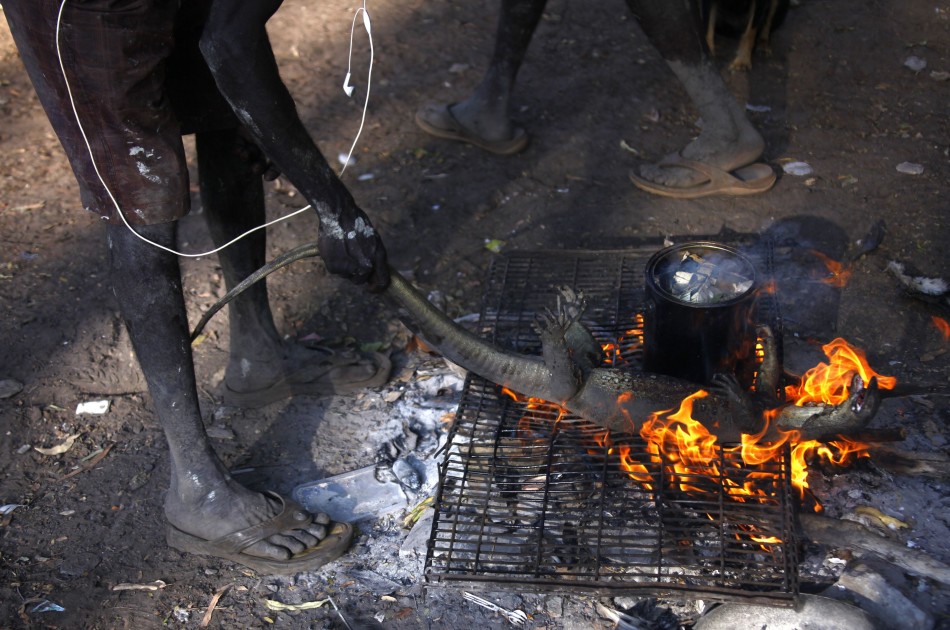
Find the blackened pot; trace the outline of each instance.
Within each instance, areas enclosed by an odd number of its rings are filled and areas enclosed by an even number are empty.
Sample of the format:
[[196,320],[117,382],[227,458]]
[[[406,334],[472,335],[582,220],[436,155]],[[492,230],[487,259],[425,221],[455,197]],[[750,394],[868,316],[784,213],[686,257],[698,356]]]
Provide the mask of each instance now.
[[652,256],[645,269],[644,366],[646,370],[683,378],[707,386],[715,373],[733,373],[745,389],[751,386],[755,370],[755,326],[753,318],[756,276],[754,266],[747,258],[731,247],[713,242],[693,242],[667,247]]

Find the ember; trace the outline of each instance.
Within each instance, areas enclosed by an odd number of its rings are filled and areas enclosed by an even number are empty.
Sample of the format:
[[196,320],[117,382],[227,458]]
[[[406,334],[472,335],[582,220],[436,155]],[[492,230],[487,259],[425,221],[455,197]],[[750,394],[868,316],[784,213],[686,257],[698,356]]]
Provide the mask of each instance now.
[[934,325],[942,335],[944,341],[950,341],[950,322],[943,318],[936,316],[932,316],[932,321]]

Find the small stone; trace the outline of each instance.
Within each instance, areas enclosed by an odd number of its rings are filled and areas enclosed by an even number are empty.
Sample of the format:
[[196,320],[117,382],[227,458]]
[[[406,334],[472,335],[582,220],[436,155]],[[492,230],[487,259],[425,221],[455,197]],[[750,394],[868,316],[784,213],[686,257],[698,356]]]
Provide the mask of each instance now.
[[0,399],[7,399],[19,393],[23,388],[23,384],[14,379],[2,379],[0,382]]
[[432,526],[432,521],[434,517],[434,510],[428,507],[423,514],[413,526],[409,533],[399,548],[399,557],[405,559],[422,559],[426,556],[428,539]]
[[187,609],[182,608],[176,605],[173,611],[173,615],[176,620],[181,623],[185,623],[189,621],[191,614]]
[[801,161],[794,161],[784,164],[782,168],[784,172],[790,175],[803,177],[813,173],[813,169],[808,163]]
[[901,572],[889,570],[881,563],[882,573],[877,572],[877,567],[860,562],[847,568],[838,581],[839,590],[830,592],[836,598],[844,599],[853,603],[883,622],[886,627],[910,627],[924,629],[934,627],[935,620],[906,596],[900,587],[905,581]]
[[896,170],[901,173],[911,175],[919,175],[923,174],[924,170],[923,165],[915,163],[907,162],[903,162],[897,165]]
[[782,608],[756,604],[734,603],[726,603],[713,609],[698,620],[693,630],[733,630],[737,628],[767,628],[771,630],[788,630],[808,628],[821,628],[825,630],[873,630],[875,626],[869,615],[857,607],[824,597],[801,594],[797,608]]
[[222,425],[216,424],[206,429],[206,433],[209,438],[223,440],[234,440],[236,436],[232,430]]
[[927,61],[919,57],[911,55],[904,61],[904,66],[910,69],[915,72],[919,72],[923,70],[927,67]]

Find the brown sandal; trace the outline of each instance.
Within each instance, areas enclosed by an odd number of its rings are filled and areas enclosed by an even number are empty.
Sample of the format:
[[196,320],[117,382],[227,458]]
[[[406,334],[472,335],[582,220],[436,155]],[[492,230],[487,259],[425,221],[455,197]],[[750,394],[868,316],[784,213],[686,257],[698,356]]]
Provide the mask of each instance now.
[[169,546],[184,552],[221,558],[246,566],[262,574],[279,575],[288,575],[315,570],[340,557],[347,549],[352,539],[353,527],[345,523],[333,523],[328,526],[328,534],[319,544],[287,560],[276,560],[245,554],[244,550],[253,545],[272,536],[306,527],[313,522],[313,516],[296,502],[285,499],[276,493],[268,492],[267,494],[282,504],[281,512],[269,520],[232,533],[214,540],[205,540],[187,533],[169,524],[166,531],[166,539]]
[[658,165],[662,168],[672,168],[679,167],[697,171],[708,179],[697,185],[686,187],[673,187],[647,180],[633,172],[628,173],[631,180],[638,188],[650,193],[671,198],[692,199],[718,195],[727,196],[743,196],[763,193],[769,190],[776,181],[776,174],[769,165],[762,163],[755,163],[735,169],[731,172],[700,162],[687,159],[676,154],[663,159]]

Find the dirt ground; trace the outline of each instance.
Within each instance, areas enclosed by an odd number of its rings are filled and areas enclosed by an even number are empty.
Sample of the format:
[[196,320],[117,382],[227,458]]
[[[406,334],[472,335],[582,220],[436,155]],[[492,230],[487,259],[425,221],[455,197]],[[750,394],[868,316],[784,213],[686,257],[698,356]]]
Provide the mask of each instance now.
[[[382,233],[393,263],[427,291],[440,290],[452,316],[477,312],[492,241],[504,250],[613,248],[672,235],[709,235],[727,229],[745,233],[770,232],[797,248],[816,248],[838,261],[882,218],[888,230],[881,247],[855,261],[848,286],[834,291],[808,277],[787,297],[786,328],[789,349],[841,335],[867,350],[873,365],[905,382],[948,392],[948,346],[930,319],[950,315],[946,302],[929,303],[907,295],[885,268],[891,259],[912,264],[931,277],[949,274],[950,181],[950,1],[847,3],[801,0],[774,37],[772,56],[756,55],[752,72],[725,77],[768,142],[764,157],[781,175],[775,188],[765,196],[684,201],[656,198],[632,187],[628,170],[686,144],[697,131],[696,116],[682,90],[620,1],[588,3],[551,0],[518,80],[515,115],[533,137],[526,153],[503,158],[427,137],[413,124],[413,112],[426,102],[465,97],[482,75],[493,39],[497,2],[370,1],[376,56],[367,125],[345,180]],[[343,627],[333,611],[275,612],[264,607],[263,599],[310,601],[331,593],[353,624],[365,627],[456,627],[466,622],[501,628],[505,622],[447,595],[425,598],[420,575],[381,597],[351,576],[374,565],[366,555],[301,581],[260,578],[224,562],[182,555],[165,546],[161,504],[168,474],[166,448],[109,289],[104,228],[80,208],[73,176],[30,86],[4,21],[0,29],[0,378],[22,382],[22,391],[0,401],[0,504],[20,504],[0,529],[0,627],[197,627],[216,590],[233,583],[215,611],[210,627]],[[195,352],[207,419],[217,450],[231,468],[254,467],[253,486],[287,492],[297,484],[373,464],[369,438],[378,427],[333,420],[333,410],[361,404],[369,394],[334,402],[300,400],[252,412],[220,409],[213,395],[226,358],[227,322],[221,317]],[[306,124],[330,160],[348,149],[359,125],[367,54],[360,34],[354,74],[360,85],[352,101],[342,94],[353,5],[288,0],[269,25],[282,72]],[[382,304],[359,289],[327,276],[319,262],[303,262],[275,276],[270,286],[277,325],[285,334],[387,348],[405,375],[425,361],[404,349],[406,334]],[[192,322],[224,291],[214,257],[182,261]],[[586,598],[566,596],[543,601],[535,627],[609,627]],[[270,230],[270,256],[315,237],[316,219],[308,214]],[[304,204],[285,179],[266,186],[269,211],[276,217]],[[192,215],[183,221],[181,247],[195,252],[210,245],[196,196]],[[933,450],[946,450],[950,415],[945,394],[932,401]],[[153,592],[111,590],[117,584],[159,580],[168,586]],[[78,402],[110,400],[105,415],[75,415]],[[55,456],[37,452],[77,433],[73,448]],[[782,164],[807,161],[814,173],[804,176],[784,174]],[[45,598],[65,608],[63,612],[29,612]],[[916,176],[897,170],[905,161],[924,167]],[[926,550],[945,562],[950,558],[945,544]],[[911,55],[927,62],[923,70],[904,65]],[[87,470],[91,457],[108,446],[107,455]],[[731,42],[718,57],[725,67]]]

